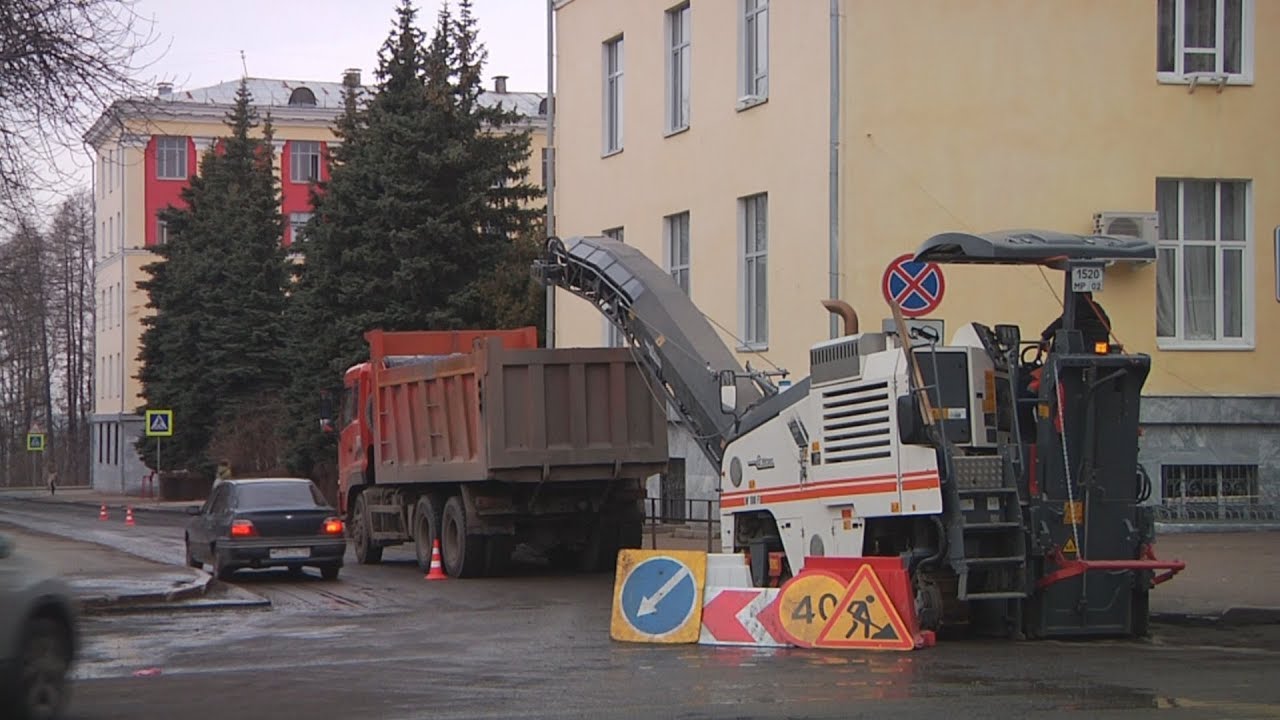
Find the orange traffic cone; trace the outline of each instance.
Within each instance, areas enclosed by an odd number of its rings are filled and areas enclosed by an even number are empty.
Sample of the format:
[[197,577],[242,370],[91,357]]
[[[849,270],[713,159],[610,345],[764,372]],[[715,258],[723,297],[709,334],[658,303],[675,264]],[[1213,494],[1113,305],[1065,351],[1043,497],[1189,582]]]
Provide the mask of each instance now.
[[133,511],[131,505],[127,509],[125,522],[126,526],[135,526],[135,521]]
[[435,539],[433,543],[432,557],[429,572],[425,575],[425,579],[430,580],[443,580],[447,578],[442,568],[439,539]]
[[100,508],[99,519],[101,521],[106,521],[109,519],[107,507],[104,503]]

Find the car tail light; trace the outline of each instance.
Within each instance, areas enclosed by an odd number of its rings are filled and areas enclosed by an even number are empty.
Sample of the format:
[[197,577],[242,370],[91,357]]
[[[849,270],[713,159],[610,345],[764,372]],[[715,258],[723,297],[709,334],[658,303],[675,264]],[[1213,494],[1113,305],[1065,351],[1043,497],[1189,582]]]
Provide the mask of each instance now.
[[233,521],[230,527],[230,537],[248,537],[256,534],[256,529],[251,521],[242,519]]
[[334,517],[330,517],[325,520],[323,526],[323,533],[330,535],[335,535],[342,534],[344,529],[344,523],[340,518]]

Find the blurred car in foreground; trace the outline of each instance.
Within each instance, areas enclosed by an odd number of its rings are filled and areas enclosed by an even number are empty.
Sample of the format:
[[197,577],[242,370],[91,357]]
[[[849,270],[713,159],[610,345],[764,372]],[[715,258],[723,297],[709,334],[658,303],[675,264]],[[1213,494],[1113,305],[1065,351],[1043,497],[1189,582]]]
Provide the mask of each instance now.
[[22,720],[50,720],[61,717],[70,695],[69,673],[79,648],[78,608],[70,586],[33,558],[16,549],[13,539],[0,532],[0,717]]
[[237,569],[284,567],[295,573],[306,567],[317,567],[325,580],[337,579],[346,550],[345,528],[339,513],[325,499],[314,483],[304,478],[224,479],[214,488],[205,504],[188,508],[191,518],[185,532],[186,560],[194,568],[208,562],[219,579],[228,579]]

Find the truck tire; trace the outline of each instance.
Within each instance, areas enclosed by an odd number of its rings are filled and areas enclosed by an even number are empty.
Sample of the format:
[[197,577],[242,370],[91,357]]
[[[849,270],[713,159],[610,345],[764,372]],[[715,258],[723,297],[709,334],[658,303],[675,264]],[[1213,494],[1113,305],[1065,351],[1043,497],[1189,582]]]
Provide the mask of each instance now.
[[356,499],[352,513],[351,532],[354,552],[358,562],[362,564],[377,564],[381,562],[383,548],[375,544],[371,536],[371,520],[364,493],[360,493]]
[[482,575],[485,569],[487,537],[482,535],[469,534],[465,509],[461,495],[453,495],[444,505],[441,523],[441,546],[442,560],[447,576],[459,578],[474,577]]
[[429,571],[433,552],[433,541],[440,538],[441,517],[442,513],[439,499],[431,495],[425,495],[420,497],[415,507],[413,518],[413,533],[416,558],[418,566],[424,573]]

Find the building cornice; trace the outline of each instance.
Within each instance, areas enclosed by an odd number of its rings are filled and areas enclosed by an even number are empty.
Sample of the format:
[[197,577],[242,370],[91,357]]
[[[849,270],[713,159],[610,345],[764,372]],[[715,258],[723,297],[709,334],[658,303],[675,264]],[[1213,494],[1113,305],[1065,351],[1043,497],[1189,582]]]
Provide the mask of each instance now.
[[[98,119],[82,137],[94,149],[117,132],[123,133],[127,122],[131,120],[205,123],[209,122],[224,123],[228,106],[212,104],[126,100],[113,103]],[[334,122],[343,110],[336,108],[269,107],[272,123],[332,128]],[[524,118],[505,127],[514,129],[545,130],[547,124],[545,116],[524,116]],[[144,147],[148,135],[134,132],[126,133],[127,137],[143,138]]]

